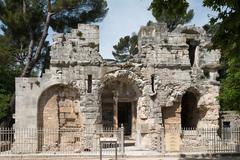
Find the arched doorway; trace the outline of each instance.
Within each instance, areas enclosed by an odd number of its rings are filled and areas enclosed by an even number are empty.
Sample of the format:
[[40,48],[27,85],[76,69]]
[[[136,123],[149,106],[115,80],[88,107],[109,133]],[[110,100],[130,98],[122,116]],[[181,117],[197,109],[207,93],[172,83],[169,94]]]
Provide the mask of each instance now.
[[181,107],[181,127],[184,128],[190,128],[194,129],[197,128],[198,121],[199,119],[199,115],[197,106],[198,100],[195,94],[192,92],[187,91],[183,96],[182,98]]
[[[61,145],[64,137],[71,137],[71,132],[65,132],[66,129],[80,128],[82,123],[81,124],[80,108],[79,104],[80,98],[78,90],[65,85],[54,85],[45,90],[41,95],[38,102],[38,129],[42,131],[38,134],[38,146],[39,150],[51,151],[60,150],[63,145]],[[59,145],[52,145],[57,144]],[[66,147],[68,146],[63,146]]]
[[105,84],[101,97],[102,107],[102,122],[103,126],[117,128],[121,127],[121,125],[123,125],[125,129],[125,135],[130,135],[128,136],[134,137],[136,130],[137,107],[137,103],[139,95],[139,90],[135,84],[129,80],[127,79],[115,79]]

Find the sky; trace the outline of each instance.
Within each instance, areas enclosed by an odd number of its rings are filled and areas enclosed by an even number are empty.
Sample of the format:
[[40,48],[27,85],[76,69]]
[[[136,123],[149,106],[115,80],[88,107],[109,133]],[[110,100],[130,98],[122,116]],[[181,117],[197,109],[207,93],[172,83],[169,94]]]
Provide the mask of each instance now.
[[[155,20],[148,8],[152,0],[107,0],[109,9],[108,13],[102,22],[97,24],[100,26],[100,54],[105,58],[113,58],[112,53],[113,49],[113,45],[117,44],[119,38],[127,35],[131,35],[133,32],[138,33],[140,27],[146,25],[149,20],[155,21]],[[189,24],[194,24],[198,26],[201,26],[207,23],[209,19],[208,15],[214,15],[211,10],[202,6],[202,0],[188,0],[190,5],[189,9],[194,9],[195,16]]]

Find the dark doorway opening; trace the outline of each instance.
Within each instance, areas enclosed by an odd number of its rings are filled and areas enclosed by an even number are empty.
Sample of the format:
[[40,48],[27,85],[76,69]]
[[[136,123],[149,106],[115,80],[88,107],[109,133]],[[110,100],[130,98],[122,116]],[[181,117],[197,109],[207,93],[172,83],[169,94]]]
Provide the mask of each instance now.
[[198,47],[199,42],[192,39],[188,39],[190,40],[187,40],[187,44],[189,45],[189,50],[188,48],[189,54],[189,59],[191,66],[192,67],[194,63],[195,59],[195,52],[197,45]]
[[129,102],[119,102],[118,105],[118,125],[120,128],[122,124],[123,125],[125,130],[125,135],[131,135],[132,125],[132,110],[131,103]]
[[113,123],[114,123],[113,117],[114,113],[113,108],[113,103],[105,102],[103,103],[102,104],[102,123],[104,128],[112,128],[114,127]]
[[181,114],[181,124],[182,128],[189,128],[196,129],[199,117],[197,106],[197,99],[194,93],[190,92],[186,92],[183,96],[182,98],[181,107],[182,107]]

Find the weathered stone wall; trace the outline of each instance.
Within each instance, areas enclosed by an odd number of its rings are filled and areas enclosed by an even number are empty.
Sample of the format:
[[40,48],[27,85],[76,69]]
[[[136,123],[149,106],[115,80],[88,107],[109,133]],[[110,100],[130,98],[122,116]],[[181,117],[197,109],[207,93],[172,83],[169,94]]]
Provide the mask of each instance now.
[[[197,128],[218,127],[219,109],[219,105],[217,98],[219,91],[219,82],[215,81],[218,75],[220,53],[217,51],[209,51],[208,49],[211,44],[210,41],[210,37],[201,27],[185,27],[179,26],[172,32],[167,32],[166,24],[152,24],[154,25],[143,27],[141,28],[139,34],[139,47],[140,53],[136,56],[134,58],[133,62],[139,62],[143,64],[142,71],[143,79],[147,81],[148,85],[146,85],[149,98],[148,102],[146,102],[148,105],[146,113],[152,113],[152,115],[145,120],[149,126],[156,126],[157,117],[161,117],[164,123],[158,123],[166,128],[172,128],[181,129],[181,103],[183,95],[187,92],[194,93],[198,101],[197,106],[197,111],[198,119]],[[193,60],[191,58],[189,52],[190,45],[189,40],[196,43]],[[154,81],[155,93],[151,92],[151,75],[154,75]],[[154,111],[160,111],[162,114],[153,114]],[[179,139],[180,135],[176,135],[175,140]],[[150,139],[146,139],[146,141],[150,141]],[[150,119],[153,119],[152,124]],[[180,144],[176,141],[175,143]]]
[[[88,126],[94,127],[93,124],[100,123],[101,117],[99,109],[98,94],[98,87],[101,73],[100,68],[100,62],[102,62],[102,57],[98,54],[99,42],[98,26],[84,25],[79,25],[79,28],[66,35],[57,35],[51,49],[51,61],[50,68],[46,70],[42,77],[38,78],[16,78],[16,105],[15,128],[55,128],[59,129],[68,127],[69,128],[79,128],[83,127],[88,128]],[[87,92],[88,88],[88,75],[92,75],[92,88],[90,93]],[[36,145],[31,148],[33,150],[38,150],[37,146],[39,137],[37,137],[33,132],[33,140],[35,136]],[[16,143],[16,149],[21,144]],[[48,138],[45,136],[46,142]],[[87,138],[88,142],[91,139]],[[72,140],[66,140],[70,142]]]
[[220,115],[221,117],[221,123],[222,127],[228,127],[228,126],[224,126],[224,124],[222,123],[226,122],[228,123],[229,122],[229,128],[239,128],[240,120],[240,114],[238,112],[234,111],[222,111]]
[[[51,59],[50,68],[46,70],[42,77],[38,78],[16,78],[16,128],[37,128],[40,121],[49,121],[49,126],[54,121],[43,116],[42,119],[37,119],[40,106],[47,112],[45,115],[59,114],[59,119],[54,122],[60,127],[93,127],[103,123],[106,114],[110,114],[107,123],[114,123],[111,125],[118,128],[118,102],[126,102],[131,104],[132,122],[132,136],[136,141],[136,145],[147,147],[156,150],[161,148],[157,142],[159,138],[159,131],[164,128],[173,128],[181,129],[181,124],[182,98],[186,92],[190,92],[194,94],[197,100],[197,109],[198,119],[197,128],[206,127],[218,127],[218,117],[219,105],[216,98],[219,92],[219,83],[216,79],[218,75],[220,53],[217,51],[209,51],[210,38],[201,27],[187,27],[179,26],[172,32],[168,32],[165,24],[153,24],[153,25],[142,27],[139,32],[139,53],[134,57],[125,63],[116,63],[112,61],[103,60],[99,53],[99,35],[98,27],[93,25],[80,25],[70,33],[64,34],[57,34],[54,38],[54,42],[51,48]],[[65,86],[65,88],[72,88],[71,92],[63,89],[54,90],[54,86]],[[74,106],[67,109],[63,109],[59,106],[66,103],[67,106]],[[66,116],[72,118],[71,125],[67,122]],[[180,142],[176,142],[175,151],[179,149]],[[181,135],[178,134],[174,136],[178,141]],[[62,96],[64,100],[63,103],[58,97]],[[43,98],[44,93],[51,96]],[[70,96],[73,90],[74,96]],[[47,101],[44,105],[41,103]],[[173,135],[167,135],[169,138]]]

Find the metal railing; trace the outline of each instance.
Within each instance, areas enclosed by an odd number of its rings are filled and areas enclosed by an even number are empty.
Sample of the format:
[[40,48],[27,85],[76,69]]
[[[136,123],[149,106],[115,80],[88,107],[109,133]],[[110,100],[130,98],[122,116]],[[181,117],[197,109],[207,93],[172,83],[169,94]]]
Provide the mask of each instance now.
[[186,128],[184,129],[183,129],[180,135],[181,137],[182,143],[180,151],[185,152],[196,152],[215,153],[229,153],[240,152],[240,128],[202,128],[198,129],[190,128]]
[[[100,139],[102,139],[101,147],[102,155],[105,156],[115,156],[115,147],[117,146],[117,155],[122,156],[125,154],[124,139],[124,128],[115,129],[111,127],[97,127],[93,128],[90,127],[86,128],[43,129],[24,129],[0,128],[0,155],[19,154],[68,154],[84,156],[100,156]],[[154,139],[153,144],[160,147],[153,149],[162,153],[174,151],[181,152],[196,153],[194,152],[209,153],[229,153],[240,152],[240,128],[196,128],[188,128],[184,129],[177,129],[173,130],[167,129],[160,130],[158,133],[154,133],[158,138]],[[170,143],[173,142],[173,147]],[[117,145],[115,143],[117,140]]]
[[[115,129],[107,127],[108,128],[99,127],[93,128],[89,128],[78,128],[44,129],[36,129],[24,128],[20,129],[4,128],[0,128],[0,154],[54,154],[73,154],[84,155],[99,156],[100,152],[100,138],[116,139],[117,143],[117,147],[118,155],[124,155],[124,128]],[[115,151],[111,144],[104,144],[102,151],[102,155],[114,155]]]

